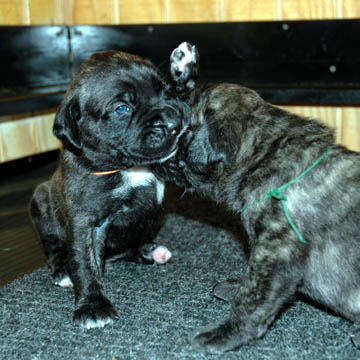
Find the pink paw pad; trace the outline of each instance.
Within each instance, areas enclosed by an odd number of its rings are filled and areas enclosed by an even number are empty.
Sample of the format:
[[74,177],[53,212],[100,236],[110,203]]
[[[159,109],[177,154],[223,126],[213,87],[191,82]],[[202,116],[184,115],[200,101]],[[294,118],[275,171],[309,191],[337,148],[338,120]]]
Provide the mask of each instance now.
[[153,250],[152,255],[155,262],[159,264],[164,264],[170,260],[172,256],[172,253],[166,247],[162,246],[158,246]]

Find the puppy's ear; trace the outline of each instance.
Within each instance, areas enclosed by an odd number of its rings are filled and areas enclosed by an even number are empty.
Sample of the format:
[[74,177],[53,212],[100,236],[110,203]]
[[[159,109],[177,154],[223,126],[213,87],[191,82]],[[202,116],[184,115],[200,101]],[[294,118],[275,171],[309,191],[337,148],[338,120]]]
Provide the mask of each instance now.
[[81,113],[79,103],[75,97],[68,101],[64,101],[61,106],[56,115],[53,130],[54,135],[63,142],[64,146],[76,152],[81,152],[82,147],[78,122],[81,117]]
[[219,121],[211,123],[208,129],[208,136],[209,146],[208,157],[207,161],[213,164],[215,170],[216,167],[217,171],[221,171],[223,166],[234,160],[238,151],[236,132],[232,126],[223,125],[221,121],[217,119]]

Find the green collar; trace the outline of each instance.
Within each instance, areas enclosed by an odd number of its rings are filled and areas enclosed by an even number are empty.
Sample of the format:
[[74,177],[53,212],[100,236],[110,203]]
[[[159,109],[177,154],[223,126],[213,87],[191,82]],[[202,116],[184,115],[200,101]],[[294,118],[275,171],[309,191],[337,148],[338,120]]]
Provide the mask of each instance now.
[[322,161],[335,146],[332,146],[324,153],[308,168],[298,176],[284,185],[278,188],[273,188],[269,190],[263,199],[257,200],[246,206],[241,210],[241,213],[246,211],[249,208],[255,204],[263,201],[267,199],[272,198],[281,201],[285,215],[285,216],[293,230],[294,230],[298,237],[301,242],[306,243],[303,237],[300,233],[291,219],[289,215],[288,210],[286,204],[286,197],[282,191],[302,178]]

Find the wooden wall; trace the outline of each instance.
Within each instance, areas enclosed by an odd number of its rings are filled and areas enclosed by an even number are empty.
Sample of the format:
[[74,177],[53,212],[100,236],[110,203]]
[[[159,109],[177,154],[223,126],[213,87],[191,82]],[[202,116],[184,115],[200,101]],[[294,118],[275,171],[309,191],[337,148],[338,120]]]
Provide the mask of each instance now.
[[0,0],[0,25],[26,25],[95,24],[116,24],[204,22],[263,20],[295,20],[360,18],[360,0],[355,0]]
[[[215,22],[238,21],[343,19],[354,18],[360,18],[360,0],[52,0],[0,0],[0,25],[25,25],[120,24],[174,23],[189,22]],[[56,148],[59,144],[53,137],[51,133],[51,124],[54,112],[43,114],[25,114],[21,116],[0,118],[0,162],[6,161]],[[338,141],[354,149],[360,150],[360,107],[332,107],[286,106],[289,110],[308,116],[316,117],[336,127]]]

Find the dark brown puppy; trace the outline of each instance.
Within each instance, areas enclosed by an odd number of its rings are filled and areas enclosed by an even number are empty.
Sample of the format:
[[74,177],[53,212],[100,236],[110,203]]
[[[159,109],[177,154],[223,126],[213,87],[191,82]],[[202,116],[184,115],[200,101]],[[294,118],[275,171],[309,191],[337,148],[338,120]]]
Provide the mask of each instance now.
[[50,180],[39,185],[35,192],[30,205],[32,218],[42,241],[56,284],[66,287],[74,285],[75,303],[74,321],[86,328],[101,327],[117,318],[117,312],[106,296],[103,276],[106,258],[120,254],[131,255],[135,260],[145,262],[151,260],[151,247],[143,246],[143,234],[156,218],[163,197],[164,185],[148,168],[149,164],[160,163],[173,156],[177,149],[177,142],[186,125],[183,120],[188,117],[188,107],[174,97],[171,87],[154,66],[139,57],[116,51],[108,51],[95,54],[83,64],[69,88],[55,119],[54,133],[64,144],[58,169]]
[[[317,121],[292,114],[267,103],[252,90],[233,84],[200,85],[191,91],[182,94],[192,109],[192,116],[188,129],[182,138],[180,148],[175,157],[157,170],[162,177],[203,193],[211,197],[216,201],[225,203],[232,212],[238,215],[248,233],[250,253],[247,270],[241,280],[225,282],[215,287],[214,292],[218,297],[232,299],[231,315],[219,324],[205,326],[195,331],[189,338],[194,348],[204,352],[215,353],[227,351],[238,347],[254,339],[262,337],[284,304],[298,291],[302,292],[347,318],[355,324],[352,339],[357,347],[360,343],[359,327],[360,315],[360,154],[335,143],[333,130]],[[190,84],[191,70],[196,64],[196,52],[188,44],[183,44],[172,54],[172,75],[184,84]]]

